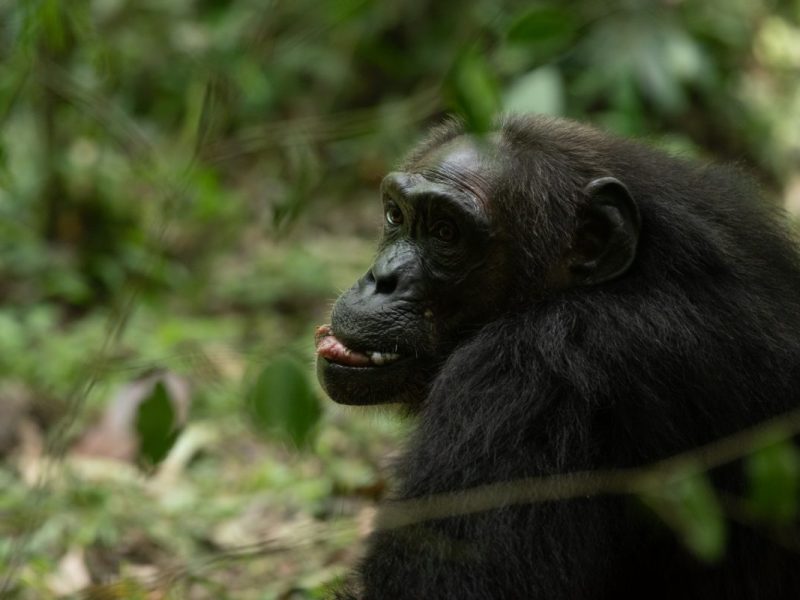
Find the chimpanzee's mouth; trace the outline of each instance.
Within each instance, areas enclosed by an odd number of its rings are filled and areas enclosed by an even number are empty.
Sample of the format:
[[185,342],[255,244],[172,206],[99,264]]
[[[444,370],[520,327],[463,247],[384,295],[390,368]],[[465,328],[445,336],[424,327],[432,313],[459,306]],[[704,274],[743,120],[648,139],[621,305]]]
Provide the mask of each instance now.
[[357,351],[348,347],[335,336],[330,325],[326,324],[317,328],[315,336],[317,356],[323,358],[332,363],[343,366],[352,367],[376,367],[389,365],[401,359],[401,355],[397,353],[374,351]]

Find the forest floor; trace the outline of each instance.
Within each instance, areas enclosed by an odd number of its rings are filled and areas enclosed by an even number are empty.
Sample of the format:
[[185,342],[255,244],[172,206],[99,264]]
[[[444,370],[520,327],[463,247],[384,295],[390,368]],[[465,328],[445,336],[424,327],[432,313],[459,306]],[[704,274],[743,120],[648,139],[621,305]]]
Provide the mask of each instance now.
[[[6,417],[8,440],[0,460],[0,561],[5,564],[0,586],[12,598],[44,600],[61,597],[234,599],[317,598],[352,566],[370,526],[376,500],[385,492],[385,458],[398,447],[404,424],[386,411],[356,411],[332,404],[319,389],[313,373],[313,337],[315,326],[324,321],[332,299],[368,266],[378,212],[372,203],[325,211],[315,222],[307,220],[281,240],[269,240],[257,231],[244,231],[246,254],[221,256],[210,268],[208,278],[216,295],[190,304],[183,298],[135,301],[122,330],[106,347],[99,367],[97,357],[117,316],[100,309],[66,320],[56,306],[0,311],[4,337],[28,348],[21,375],[41,368],[52,392],[47,396],[21,378],[4,380],[3,398],[17,398],[18,410]],[[323,411],[304,448],[265,431],[249,417],[243,402],[260,367],[284,352],[298,359]],[[154,469],[137,465],[132,414],[155,381],[166,382],[181,417],[182,431],[164,460]]]

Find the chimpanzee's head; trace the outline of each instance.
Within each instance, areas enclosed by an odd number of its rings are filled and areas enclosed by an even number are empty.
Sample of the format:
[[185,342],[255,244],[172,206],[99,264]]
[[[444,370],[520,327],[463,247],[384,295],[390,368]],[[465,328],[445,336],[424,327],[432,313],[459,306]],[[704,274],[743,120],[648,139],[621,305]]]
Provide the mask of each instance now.
[[380,187],[385,226],[375,262],[365,275],[336,301],[330,323],[317,329],[317,369],[321,384],[333,400],[347,405],[420,401],[450,352],[488,322],[558,290],[603,284],[624,274],[634,260],[640,226],[638,208],[625,187],[619,180],[574,163],[558,148],[540,149],[530,140],[517,140],[512,129],[502,128],[483,139],[471,136],[451,124],[435,132],[412,153],[401,169],[386,176]]

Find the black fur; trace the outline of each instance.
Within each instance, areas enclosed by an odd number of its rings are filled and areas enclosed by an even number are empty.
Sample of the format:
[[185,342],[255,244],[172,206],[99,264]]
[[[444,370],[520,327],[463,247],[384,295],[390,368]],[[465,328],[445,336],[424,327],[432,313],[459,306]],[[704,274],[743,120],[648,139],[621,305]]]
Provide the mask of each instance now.
[[[800,406],[800,264],[797,248],[779,211],[759,198],[752,184],[729,168],[695,164],[565,121],[515,117],[506,120],[499,129],[505,171],[492,192],[491,219],[517,244],[514,287],[508,310],[460,345],[447,359],[418,412],[416,428],[396,469],[396,499],[413,499],[498,482],[570,472],[637,467],[701,445]],[[757,527],[732,524],[724,560],[712,566],[699,562],[630,496],[600,495],[575,500],[529,503],[375,532],[358,571],[358,596],[365,599],[483,598],[597,599],[601,598],[728,599],[800,599],[800,554],[775,544]],[[622,278],[597,286],[547,292],[547,272],[571,242],[585,184],[604,175],[622,180],[640,207],[642,226],[636,262]],[[463,132],[452,122],[436,132],[411,155],[404,169],[413,173],[415,163],[440,144]],[[720,469],[715,475],[719,487],[737,490],[737,469]],[[795,530],[784,532],[800,543]]]

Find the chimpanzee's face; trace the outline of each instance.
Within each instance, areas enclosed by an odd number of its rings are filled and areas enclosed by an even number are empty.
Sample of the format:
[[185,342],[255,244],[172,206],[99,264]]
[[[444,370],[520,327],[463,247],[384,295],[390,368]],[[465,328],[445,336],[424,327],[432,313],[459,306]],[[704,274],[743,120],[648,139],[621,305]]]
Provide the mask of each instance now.
[[496,168],[480,145],[462,136],[434,150],[411,172],[394,172],[386,176],[381,186],[384,226],[377,257],[370,270],[335,302],[331,324],[320,327],[317,332],[318,372],[323,387],[335,401],[350,404],[418,401],[453,346],[502,309],[506,287],[505,248],[500,236],[494,235],[489,210],[491,184]]

